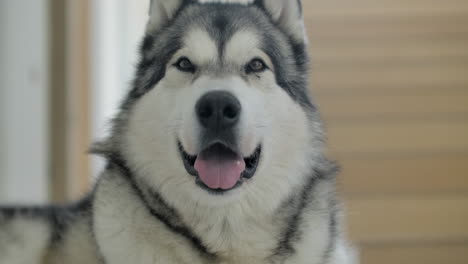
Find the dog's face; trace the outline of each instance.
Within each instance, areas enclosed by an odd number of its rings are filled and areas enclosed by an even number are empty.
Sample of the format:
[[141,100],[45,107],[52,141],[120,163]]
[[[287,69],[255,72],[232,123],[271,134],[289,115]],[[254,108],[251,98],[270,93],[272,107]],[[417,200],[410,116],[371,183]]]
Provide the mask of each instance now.
[[[153,3],[153,17],[148,26],[148,34],[142,49],[143,57],[135,84],[135,88],[124,106],[127,112],[122,149],[132,168],[144,177],[145,182],[166,196],[181,199],[189,199],[212,205],[220,205],[243,199],[274,199],[271,197],[284,195],[302,180],[303,172],[310,168],[315,153],[320,153],[321,130],[314,110],[307,95],[307,67],[302,23],[300,19],[300,7],[296,1],[274,0],[282,7],[245,3],[241,4],[197,3],[190,1],[172,1],[170,5],[161,0]],[[287,16],[291,19],[285,22],[278,20]],[[274,7],[279,8],[280,15],[274,13]]]

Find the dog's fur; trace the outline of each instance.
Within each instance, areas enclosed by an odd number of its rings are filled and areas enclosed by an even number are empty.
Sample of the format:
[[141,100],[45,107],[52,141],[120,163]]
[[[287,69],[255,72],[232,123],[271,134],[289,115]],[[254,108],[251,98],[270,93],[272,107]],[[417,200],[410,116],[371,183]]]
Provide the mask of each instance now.
[[[146,34],[141,49],[141,57],[133,87],[121,107],[121,111],[114,121],[114,129],[108,141],[95,145],[94,151],[107,159],[108,164],[90,195],[75,205],[63,207],[25,208],[1,208],[0,213],[0,264],[53,263],[113,263],[169,264],[173,263],[254,264],[266,263],[311,264],[342,264],[351,263],[340,228],[340,212],[335,195],[335,166],[323,156],[324,137],[318,113],[309,95],[308,82],[308,54],[300,0],[153,0]],[[239,100],[242,110],[239,122],[225,141],[242,156],[250,157],[260,145],[259,164],[252,179],[241,178],[242,185],[232,190],[216,193],[200,186],[184,165],[181,150],[192,156],[200,153],[208,140],[194,110],[201,96],[214,91],[228,92]],[[262,60],[268,68],[251,73],[246,65],[254,58]],[[196,67],[189,72],[181,71],[177,64],[181,57],[187,57]]]

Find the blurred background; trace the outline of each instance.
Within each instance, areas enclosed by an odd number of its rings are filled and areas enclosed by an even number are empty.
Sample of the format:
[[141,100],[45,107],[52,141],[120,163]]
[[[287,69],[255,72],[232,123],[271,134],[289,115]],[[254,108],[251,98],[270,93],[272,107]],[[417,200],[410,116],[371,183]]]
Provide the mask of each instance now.
[[[359,250],[363,264],[468,264],[468,0],[304,0],[304,8],[313,61],[312,88],[314,96],[320,107],[328,130],[330,155],[339,161],[343,169],[339,177],[340,194],[345,198],[348,233]],[[105,137],[109,128],[109,120],[115,113],[118,103],[129,87],[137,57],[136,52],[147,17],[148,0],[0,0],[0,203],[37,203],[70,201],[87,192],[102,167],[102,161],[86,154],[90,142]]]

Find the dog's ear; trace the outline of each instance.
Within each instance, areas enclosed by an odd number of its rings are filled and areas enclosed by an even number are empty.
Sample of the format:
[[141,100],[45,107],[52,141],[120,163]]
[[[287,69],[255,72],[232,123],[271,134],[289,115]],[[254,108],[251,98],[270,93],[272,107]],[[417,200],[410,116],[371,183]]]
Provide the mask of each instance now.
[[168,23],[174,17],[177,12],[187,0],[150,0],[149,16],[149,20],[147,26],[147,31],[151,31],[158,30]]
[[306,37],[303,17],[302,10],[302,5],[301,0],[260,0],[261,4],[270,15],[275,22],[277,22],[280,27],[291,35],[295,40],[300,41],[305,41]]

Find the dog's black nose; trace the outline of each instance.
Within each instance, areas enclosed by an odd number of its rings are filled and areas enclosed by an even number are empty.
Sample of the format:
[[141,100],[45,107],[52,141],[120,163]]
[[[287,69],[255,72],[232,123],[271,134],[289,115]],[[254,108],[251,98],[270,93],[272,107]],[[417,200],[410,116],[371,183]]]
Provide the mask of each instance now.
[[239,101],[231,93],[223,91],[214,91],[206,94],[198,101],[195,108],[198,119],[202,126],[207,129],[218,131],[231,128],[237,123],[240,117],[241,110],[241,106]]

